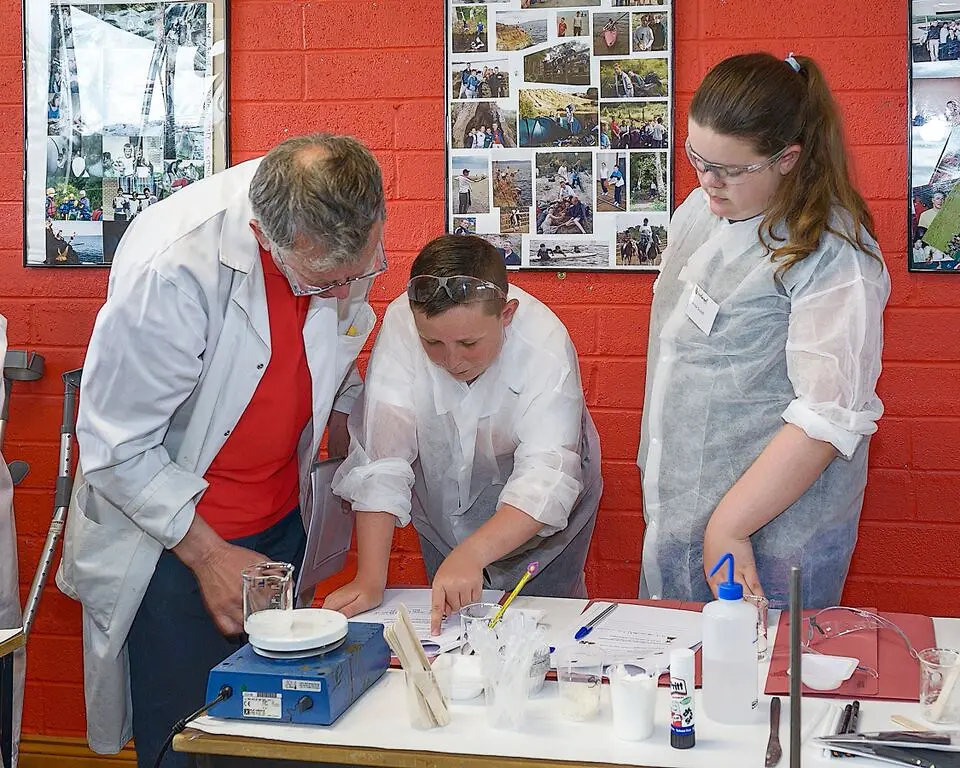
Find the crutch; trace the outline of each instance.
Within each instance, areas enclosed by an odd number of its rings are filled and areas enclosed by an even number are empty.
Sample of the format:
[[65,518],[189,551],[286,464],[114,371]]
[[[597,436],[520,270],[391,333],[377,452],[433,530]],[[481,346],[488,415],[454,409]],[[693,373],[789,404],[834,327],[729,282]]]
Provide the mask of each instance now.
[[[3,379],[4,395],[2,411],[0,411],[0,450],[3,445],[9,412],[9,406],[13,381],[31,381],[39,379],[44,373],[44,358],[41,354],[19,350],[8,350],[5,356],[3,368]],[[9,463],[8,467],[14,486],[18,485],[26,475],[29,470],[29,465],[23,461],[14,461]]]
[[33,579],[26,602],[23,619],[24,635],[28,636],[37,612],[43,588],[49,576],[57,545],[63,530],[72,494],[73,483],[72,466],[72,445],[76,424],[76,411],[77,397],[81,381],[82,369],[65,372],[62,377],[65,385],[59,454],[59,464],[54,503],[54,512],[43,549],[38,567]]

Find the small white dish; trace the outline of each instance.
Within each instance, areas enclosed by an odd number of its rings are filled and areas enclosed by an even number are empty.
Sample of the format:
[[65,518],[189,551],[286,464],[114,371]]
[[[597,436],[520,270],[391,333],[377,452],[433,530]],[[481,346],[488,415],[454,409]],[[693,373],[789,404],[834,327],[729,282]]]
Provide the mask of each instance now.
[[261,633],[248,621],[247,630],[249,641],[257,650],[280,652],[316,651],[339,643],[347,636],[348,624],[346,617],[338,612],[324,609],[307,608],[287,611],[293,616],[289,626],[282,631],[272,624],[265,627],[266,631]]
[[[859,663],[859,659],[851,657],[835,656],[807,653],[802,655],[802,662],[801,681],[809,688],[820,691],[828,691],[837,689],[852,676]],[[786,671],[790,674],[790,668]]]

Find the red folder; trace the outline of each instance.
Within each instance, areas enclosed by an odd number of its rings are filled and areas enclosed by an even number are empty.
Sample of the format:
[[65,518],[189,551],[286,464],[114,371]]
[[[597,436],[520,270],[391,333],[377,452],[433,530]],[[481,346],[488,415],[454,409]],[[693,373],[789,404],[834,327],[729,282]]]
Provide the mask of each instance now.
[[[802,685],[804,695],[849,698],[870,698],[909,701],[919,701],[920,675],[919,662],[912,657],[902,639],[892,629],[881,629],[857,632],[841,637],[816,642],[814,647],[822,653],[859,658],[861,664],[878,670],[879,679],[859,670],[839,688],[831,691],[817,691]],[[789,615],[785,610],[781,614],[767,678],[765,693],[769,695],[789,694]],[[896,624],[908,637],[916,651],[936,646],[932,619],[922,615],[879,612],[880,616]],[[805,619],[817,612],[812,610],[802,613]],[[806,621],[801,635],[806,638]]]

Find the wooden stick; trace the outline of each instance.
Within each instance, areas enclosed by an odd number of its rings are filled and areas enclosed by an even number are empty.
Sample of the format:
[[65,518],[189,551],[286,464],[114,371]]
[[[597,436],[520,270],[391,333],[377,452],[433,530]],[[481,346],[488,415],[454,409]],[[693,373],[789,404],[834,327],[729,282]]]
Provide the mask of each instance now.
[[891,721],[907,730],[914,731],[925,731],[929,729],[927,727],[901,715],[891,715]]

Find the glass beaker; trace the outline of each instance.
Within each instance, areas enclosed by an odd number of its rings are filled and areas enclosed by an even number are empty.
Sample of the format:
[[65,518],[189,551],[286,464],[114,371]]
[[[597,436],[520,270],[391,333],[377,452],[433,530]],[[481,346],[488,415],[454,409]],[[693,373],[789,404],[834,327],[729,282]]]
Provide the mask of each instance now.
[[960,651],[940,648],[931,648],[920,651],[918,655],[921,669],[921,683],[920,700],[923,718],[929,722],[943,724],[960,722]]
[[293,580],[294,566],[288,563],[278,562],[263,562],[242,570],[243,592],[244,629],[248,635],[260,638],[284,637],[292,630],[294,601],[293,594]]

